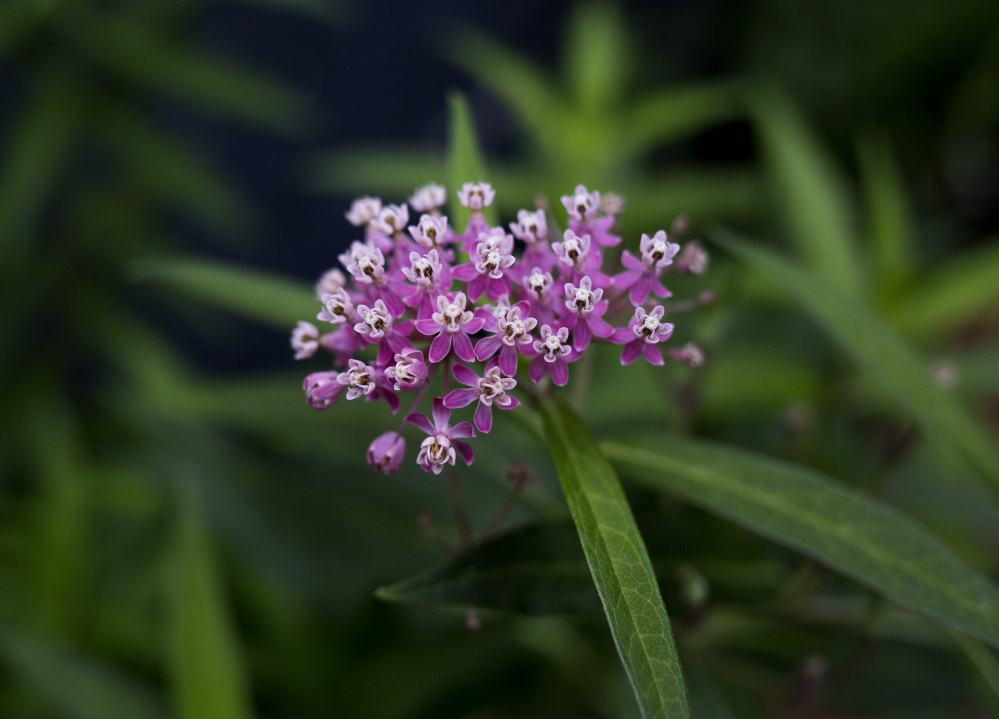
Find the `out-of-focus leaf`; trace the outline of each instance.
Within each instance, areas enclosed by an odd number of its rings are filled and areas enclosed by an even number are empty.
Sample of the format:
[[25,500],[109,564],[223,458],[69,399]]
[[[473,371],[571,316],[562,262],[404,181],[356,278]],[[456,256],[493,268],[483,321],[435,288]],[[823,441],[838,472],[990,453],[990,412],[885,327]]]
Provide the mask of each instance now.
[[375,596],[389,601],[406,602],[425,602],[517,611],[528,615],[575,611],[599,611],[599,603],[574,528],[532,525],[508,533],[474,547],[440,567],[420,574],[407,580],[378,589]]
[[8,631],[0,633],[0,658],[14,674],[18,675],[57,715],[83,719],[164,719],[168,716],[161,701],[152,690],[97,657],[56,645],[33,636]]
[[764,210],[764,197],[760,175],[757,171],[743,168],[725,170],[679,170],[664,176],[647,177],[635,182],[621,182],[616,189],[627,199],[627,207],[620,220],[641,233],[652,227],[661,228],[668,224],[670,218],[683,214],[693,217],[707,216],[744,219],[758,218]]
[[[393,195],[407,197],[417,188],[436,180],[443,183],[447,164],[442,153],[435,151],[422,151],[404,148],[392,149],[380,149],[340,151],[321,154],[310,163],[311,184],[316,190],[323,191],[373,192],[382,194],[387,198]],[[458,188],[447,187],[450,201],[451,196]]]
[[0,59],[16,51],[43,22],[52,8],[53,3],[33,2],[26,0],[14,1],[0,6]]
[[941,361],[952,362],[957,371],[955,391],[969,401],[977,401],[988,395],[999,395],[999,374],[996,370],[999,365],[999,345],[987,345],[969,350],[955,350],[953,354],[947,353],[941,357]]
[[635,153],[647,150],[652,146],[688,135],[716,124],[734,119],[740,114],[731,85],[724,83],[709,84],[670,88],[647,94],[639,99],[628,113],[624,142],[627,150]]
[[[449,222],[456,232],[463,232],[471,212],[459,203],[457,193],[465,183],[472,182],[488,181],[489,177],[483,157],[473,116],[466,97],[460,92],[454,91],[448,96],[449,114],[448,149],[447,160]],[[491,226],[496,223],[497,208],[495,204],[482,211]]]
[[923,339],[952,332],[958,323],[971,319],[978,313],[999,310],[999,237],[994,237],[985,246],[968,251],[956,259],[918,278],[889,313],[889,317],[900,330],[912,336]]
[[720,353],[711,363],[706,375],[704,391],[701,401],[701,411],[712,416],[738,416],[763,410],[778,411],[797,401],[814,401],[822,392],[824,385],[819,369],[801,361],[761,348],[755,350]]
[[321,306],[309,285],[295,279],[227,263],[203,260],[163,259],[150,259],[132,264],[132,274],[136,280],[166,282],[189,294],[251,319],[283,329],[293,328],[298,320],[313,321]]
[[455,35],[448,54],[450,60],[470,73],[473,77],[495,93],[520,119],[534,135],[537,143],[550,155],[555,155],[562,143],[559,135],[566,113],[565,102],[558,87],[539,69],[519,55],[488,37],[470,28],[462,28]]
[[857,300],[840,292],[821,278],[798,267],[768,251],[749,244],[728,231],[717,231],[713,236],[715,240],[754,270],[782,289],[807,312],[888,396],[918,422],[929,435],[946,447],[956,449],[992,482],[993,489],[999,490],[999,455],[993,442],[952,397],[933,381],[929,369],[891,329],[869,313]]
[[903,181],[887,137],[870,138],[859,146],[859,155],[868,213],[870,219],[869,240],[882,293],[895,291],[912,273],[916,257],[913,239],[913,230],[910,211],[907,205]]
[[72,78],[63,76],[58,68],[37,80],[34,93],[7,133],[0,163],[0,237],[0,252],[7,262],[24,252],[41,211],[57,184],[71,166],[70,155],[77,136],[84,98]]
[[106,141],[115,148],[131,174],[149,193],[172,209],[176,208],[195,217],[210,231],[223,235],[242,234],[258,223],[252,206],[231,187],[210,164],[191,148],[176,138],[146,122],[126,108],[120,108],[106,115]]
[[178,46],[168,46],[132,23],[95,19],[85,32],[90,51],[113,73],[121,75],[143,88],[175,97],[194,106],[233,120],[244,122],[277,132],[296,134],[307,128],[307,101],[301,94],[274,80],[234,62]]
[[619,9],[615,4],[590,0],[576,5],[568,24],[563,65],[567,73],[567,79],[580,109],[589,114],[604,114],[614,110],[613,104],[619,100],[629,83],[631,45]]
[[668,619],[646,549],[616,475],[598,450],[586,426],[565,405],[549,402],[541,406],[543,421],[560,479],[618,650],[644,717],[669,719],[689,717],[684,683]]
[[794,106],[775,91],[760,89],[750,103],[776,195],[778,210],[783,213],[789,236],[797,253],[804,263],[846,295],[858,295],[862,291],[861,267],[857,259],[852,211],[845,185],[833,163]]
[[771,539],[809,555],[898,602],[999,645],[999,592],[987,579],[909,517],[879,501],[842,486],[809,469],[765,458],[735,449],[674,436],[643,437],[641,444],[602,442],[601,449],[612,462],[635,481],[676,494],[701,507]]
[[983,699],[987,702],[993,713],[999,712],[999,661],[996,657],[994,651],[972,637],[962,632],[952,630],[951,635],[963,652],[968,661],[976,671],[982,687]]
[[214,553],[214,546],[206,526],[198,487],[192,477],[183,477],[185,485],[180,488],[179,519],[173,570],[168,583],[168,600],[171,612],[170,647],[172,651],[171,669],[177,710],[182,719],[247,719],[252,716],[249,688],[232,618],[227,605]]

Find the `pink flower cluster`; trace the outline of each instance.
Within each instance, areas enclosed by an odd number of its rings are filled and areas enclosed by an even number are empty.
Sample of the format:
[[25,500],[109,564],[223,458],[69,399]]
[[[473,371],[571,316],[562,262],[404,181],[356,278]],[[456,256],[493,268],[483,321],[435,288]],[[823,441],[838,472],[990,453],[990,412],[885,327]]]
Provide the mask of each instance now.
[[[322,307],[316,318],[333,329],[323,334],[310,322],[299,322],[290,339],[297,360],[312,356],[321,348],[332,354],[338,370],[310,373],[302,384],[310,406],[322,411],[342,399],[386,400],[394,415],[400,405],[400,393],[416,391],[415,410],[437,372],[442,371],[444,394],[433,399],[432,418],[410,411],[403,420],[426,432],[416,461],[425,470],[439,473],[459,455],[471,465],[473,450],[464,439],[492,430],[492,407],[508,411],[521,403],[510,393],[525,376],[517,370],[525,363],[527,380],[540,384],[548,375],[556,386],[567,384],[571,367],[594,341],[622,345],[621,364],[629,364],[640,356],[656,366],[664,363],[662,344],[672,336],[673,324],[663,320],[669,306],[648,299],[671,297],[660,278],[669,271],[700,275],[707,268],[708,254],[694,241],[682,248],[661,231],[641,237],[637,255],[627,250],[620,253],[620,272],[606,273],[605,258],[622,239],[611,233],[624,201],[580,186],[561,200],[569,218],[560,240],[549,241],[550,220],[543,209],[520,210],[508,229],[489,226],[482,211],[493,203],[496,194],[488,183],[467,183],[456,193],[461,204],[472,211],[467,225],[459,235],[440,212],[447,198],[444,188],[433,184],[418,190],[406,205],[384,205],[377,197],[356,199],[346,217],[355,227],[364,228],[364,241],[356,241],[338,258],[342,267],[328,270],[314,288]],[[370,466],[389,475],[400,467],[406,447],[400,430],[378,436],[367,451]],[[694,344],[667,351],[667,356],[692,366],[703,363],[703,355]],[[474,404],[473,422],[450,423],[451,410]],[[452,377],[464,387],[447,391]],[[421,216],[411,225],[410,208]],[[678,222],[671,231],[675,236],[684,230]]]

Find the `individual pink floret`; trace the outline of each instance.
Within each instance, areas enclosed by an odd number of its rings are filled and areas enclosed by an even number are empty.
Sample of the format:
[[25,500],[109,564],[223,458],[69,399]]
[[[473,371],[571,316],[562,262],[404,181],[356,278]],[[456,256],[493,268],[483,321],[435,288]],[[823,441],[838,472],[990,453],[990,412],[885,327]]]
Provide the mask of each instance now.
[[386,475],[390,475],[396,472],[401,466],[404,457],[406,444],[404,439],[398,431],[389,431],[376,438],[369,447],[367,453],[367,462],[373,469]]
[[440,474],[446,464],[455,465],[456,451],[460,453],[466,465],[471,465],[475,456],[469,443],[460,440],[464,438],[476,437],[475,430],[469,422],[464,421],[453,426],[449,425],[451,410],[445,406],[443,398],[437,397],[433,401],[433,422],[422,413],[412,413],[406,416],[405,421],[417,427],[429,435],[421,444],[417,462],[425,471],[431,471],[435,474]]
[[515,374],[517,366],[518,350],[526,356],[533,356],[533,338],[529,333],[539,324],[536,319],[527,315],[529,304],[522,300],[508,309],[503,316],[497,318],[494,334],[482,339],[476,344],[475,351],[476,358],[481,362],[491,358],[499,348],[498,366],[506,374],[511,376]]
[[531,363],[529,367],[529,376],[532,381],[539,382],[545,375],[550,373],[553,382],[558,386],[564,386],[568,381],[568,368],[567,359],[573,350],[568,343],[569,330],[563,326],[554,333],[550,326],[546,324],[540,330],[541,339],[533,343],[534,351],[540,354]]
[[629,290],[629,298],[633,305],[640,305],[644,303],[650,292],[661,298],[668,298],[671,294],[660,282],[659,275],[669,266],[680,249],[679,245],[668,241],[665,231],[660,230],[651,238],[643,233],[640,244],[641,258],[637,258],[627,250],[622,251],[622,263],[627,270],[611,279],[611,283],[616,287]]
[[563,321],[563,326],[572,332],[574,349],[579,352],[584,351],[590,342],[591,336],[610,337],[615,330],[602,319],[610,304],[606,301],[602,301],[603,289],[593,288],[590,276],[583,276],[578,287],[571,283],[566,283],[564,287],[565,297],[565,306],[568,312]]
[[296,351],[294,357],[297,360],[308,358],[314,355],[319,348],[319,333],[317,328],[309,322],[299,321],[296,327],[292,332],[290,341],[292,349]]
[[472,311],[466,309],[467,297],[462,291],[454,294],[443,294],[437,297],[437,312],[433,313],[430,318],[418,319],[415,326],[423,335],[434,336],[427,358],[433,363],[441,362],[450,353],[453,344],[455,354],[461,359],[469,362],[474,361],[474,353],[469,334],[473,334],[482,328],[484,321],[481,317],[475,317]]
[[493,228],[488,232],[480,233],[470,262],[454,267],[454,278],[468,282],[467,288],[469,299],[474,302],[479,300],[484,292],[494,302],[502,295],[509,295],[511,288],[511,279],[505,272],[516,262],[513,253],[513,238],[505,233],[499,228]]
[[494,404],[501,409],[513,409],[521,405],[518,400],[506,393],[517,385],[516,379],[502,376],[500,367],[495,366],[486,370],[483,377],[479,377],[474,371],[457,362],[453,369],[454,377],[469,388],[452,390],[444,399],[444,405],[451,409],[461,408],[478,401],[473,417],[476,428],[483,433],[489,433],[492,426],[492,408]]
[[427,381],[429,370],[424,360],[423,352],[410,346],[394,356],[395,364],[388,366],[385,370],[385,375],[389,381],[393,382],[393,388],[397,391],[409,391],[417,389]]
[[672,334],[674,327],[672,323],[662,322],[665,311],[662,305],[658,305],[648,314],[643,307],[637,307],[628,327],[616,329],[612,337],[612,342],[624,345],[621,356],[621,365],[628,365],[641,355],[653,365],[663,365],[664,361],[658,343],[666,341]]
[[303,388],[308,404],[316,410],[324,410],[334,405],[346,390],[346,386],[338,381],[338,373],[333,371],[311,373],[306,376],[303,382]]

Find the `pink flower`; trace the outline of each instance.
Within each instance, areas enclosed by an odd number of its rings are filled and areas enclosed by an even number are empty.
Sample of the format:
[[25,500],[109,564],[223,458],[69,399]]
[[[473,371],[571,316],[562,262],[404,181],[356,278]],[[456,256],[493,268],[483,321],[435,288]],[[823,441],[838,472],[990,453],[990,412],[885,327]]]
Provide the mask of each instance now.
[[331,294],[344,287],[346,283],[346,278],[341,270],[337,268],[332,268],[323,274],[314,287],[316,297],[322,301],[323,296],[327,294]]
[[579,288],[571,283],[566,283],[564,287],[565,295],[565,306],[569,313],[563,326],[573,332],[573,347],[579,352],[585,350],[593,334],[599,337],[609,337],[615,330],[602,319],[608,308],[609,303],[601,300],[604,292],[601,288],[594,289],[589,275],[581,278]]
[[446,464],[455,465],[456,449],[467,465],[471,465],[474,458],[473,450],[468,443],[460,440],[463,438],[475,437],[475,431],[471,424],[466,421],[453,426],[449,426],[451,411],[445,406],[442,398],[438,397],[433,399],[433,423],[422,413],[410,413],[404,420],[427,433],[429,437],[422,442],[417,462],[425,471],[431,471],[435,474],[440,474]]
[[658,345],[659,341],[666,341],[672,334],[674,327],[672,323],[662,322],[665,311],[662,305],[654,307],[651,313],[647,313],[643,307],[637,307],[628,327],[615,330],[611,341],[622,345],[621,365],[628,365],[640,355],[644,356],[646,360],[655,365],[663,365],[664,361]]
[[628,270],[614,277],[611,281],[614,286],[622,289],[629,288],[629,298],[633,305],[643,305],[650,291],[660,298],[669,297],[671,293],[662,285],[658,278],[661,272],[668,266],[672,264],[674,256],[679,252],[680,248],[678,244],[668,242],[665,231],[660,230],[651,239],[647,234],[643,234],[640,242],[641,260],[637,259],[627,250],[622,251],[622,262]]
[[397,391],[410,391],[418,388],[426,381],[429,373],[422,351],[409,347],[394,356],[395,364],[386,368],[385,376],[394,383],[393,388]]
[[468,385],[469,389],[455,389],[444,397],[444,405],[451,409],[464,407],[477,400],[478,402],[474,415],[475,426],[483,433],[490,432],[492,424],[492,404],[501,409],[513,409],[521,404],[517,399],[507,394],[507,391],[515,387],[517,383],[514,378],[501,376],[501,368],[496,366],[489,368],[481,378],[472,370],[462,364],[455,364],[453,371],[455,378],[463,384]]
[[319,347],[319,340],[318,329],[309,322],[299,321],[295,329],[292,331],[290,343],[295,352],[294,358],[297,360],[308,358],[315,354]]
[[383,300],[378,299],[372,308],[360,303],[357,307],[359,321],[354,326],[355,332],[365,337],[366,341],[379,344],[378,364],[385,364],[392,356],[393,352],[400,352],[410,345],[407,339],[413,325],[412,321],[405,321],[395,328],[393,318]]
[[386,475],[390,475],[396,472],[401,466],[405,451],[405,441],[399,432],[391,431],[383,434],[376,438],[369,447],[367,453],[367,461],[372,468]]
[[418,319],[415,326],[422,334],[430,336],[436,335],[431,345],[428,357],[432,363],[442,362],[451,350],[453,342],[454,352],[460,359],[470,362],[474,361],[474,353],[469,334],[473,334],[482,328],[484,319],[474,316],[473,312],[466,309],[467,298],[463,292],[438,296],[437,301],[438,312],[433,313],[430,318]]
[[608,232],[615,222],[614,212],[602,217],[597,217],[598,210],[602,209],[601,197],[599,191],[589,192],[584,185],[577,185],[572,196],[563,196],[561,200],[569,215],[569,229],[579,235],[589,235],[594,243],[598,246],[612,246],[620,243],[621,238]]
[[376,218],[381,209],[382,205],[380,198],[364,196],[353,201],[351,208],[345,215],[348,221],[353,225],[359,227],[369,224],[372,220]]
[[518,350],[533,357],[533,337],[529,334],[537,325],[538,321],[534,317],[525,316],[529,307],[528,302],[522,301],[506,310],[501,317],[497,317],[493,335],[483,338],[476,344],[475,351],[476,360],[483,361],[493,356],[498,348],[500,352],[498,363],[500,369],[509,376],[516,374]]
[[368,401],[373,401],[381,397],[386,398],[394,415],[398,409],[399,403],[398,397],[388,384],[388,381],[380,367],[366,365],[357,359],[350,359],[348,363],[348,370],[337,375],[337,381],[346,388],[346,396],[349,401],[363,396]]
[[475,211],[479,211],[491,205],[495,197],[495,192],[492,188],[490,183],[465,183],[457,194],[461,205]]
[[494,301],[504,294],[509,295],[511,288],[511,281],[505,272],[516,262],[513,253],[513,238],[505,233],[499,228],[493,228],[488,232],[480,233],[471,262],[460,265],[454,269],[454,277],[468,282],[468,296],[471,301],[477,301],[484,292]]
[[446,202],[446,192],[445,187],[432,183],[416,190],[414,194],[409,200],[409,204],[416,212],[432,212],[443,206]]
[[307,375],[303,382],[303,388],[309,405],[318,410],[323,410],[335,404],[346,390],[346,386],[337,381],[337,372],[317,372]]
[[538,382],[549,372],[555,385],[564,386],[568,381],[568,367],[566,359],[571,353],[572,349],[568,344],[569,329],[561,327],[555,333],[547,323],[540,330],[541,338],[533,343],[534,351],[540,354],[531,363],[529,369],[529,376],[532,381]]

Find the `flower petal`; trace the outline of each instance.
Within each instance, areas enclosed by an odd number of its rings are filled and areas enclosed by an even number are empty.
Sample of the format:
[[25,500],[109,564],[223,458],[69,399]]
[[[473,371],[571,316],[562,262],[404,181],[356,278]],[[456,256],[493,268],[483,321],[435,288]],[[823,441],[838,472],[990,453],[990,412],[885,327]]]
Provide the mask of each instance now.
[[423,413],[409,413],[405,418],[405,422],[412,424],[431,436],[435,434],[435,431],[433,425],[427,417]]
[[440,362],[447,356],[450,351],[452,342],[452,335],[448,332],[440,332],[434,339],[431,345],[428,358],[432,363],[436,363]]
[[451,409],[461,408],[466,406],[479,399],[479,392],[475,389],[467,388],[453,390],[445,396],[443,401],[445,406]]
[[451,410],[445,406],[443,398],[439,397],[435,397],[433,401],[432,412],[435,432],[445,433],[448,429],[448,425],[451,414]]
[[475,347],[475,356],[478,361],[484,361],[493,356],[502,343],[500,339],[497,335],[491,335],[479,340]]
[[640,340],[634,340],[624,345],[621,357],[621,365],[630,365],[642,352],[642,345],[646,344]]
[[664,360],[657,344],[653,343],[646,343],[642,342],[643,348],[643,355],[645,359],[654,365],[660,366],[664,364]]
[[[450,428],[447,435],[452,439],[470,437],[475,437],[476,435],[475,431],[470,422],[464,421]],[[457,445],[459,442],[452,442],[453,445]]]
[[474,386],[479,378],[476,372],[468,367],[460,363],[455,363],[453,369],[453,376],[460,382],[468,386]]
[[492,426],[492,407],[480,402],[475,410],[473,418],[476,426],[482,433],[489,433]]
[[452,445],[462,457],[466,465],[471,465],[474,459],[474,453],[469,443],[462,441],[456,441],[452,443]]
[[560,358],[551,364],[551,371],[552,381],[558,386],[564,386],[567,384],[569,375],[568,366],[567,362]]
[[470,362],[475,361],[475,357],[473,347],[470,339],[467,333],[463,331],[453,333],[454,352],[457,356],[463,360]]

